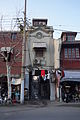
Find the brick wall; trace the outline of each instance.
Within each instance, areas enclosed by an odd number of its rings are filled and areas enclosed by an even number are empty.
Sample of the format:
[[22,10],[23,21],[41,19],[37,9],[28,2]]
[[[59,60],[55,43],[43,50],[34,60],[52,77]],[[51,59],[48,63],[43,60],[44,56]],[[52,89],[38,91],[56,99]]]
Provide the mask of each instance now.
[[[15,34],[15,36],[13,40],[12,37],[13,32],[0,32],[0,50],[2,46],[3,47],[13,47],[13,52],[13,54],[11,54],[11,58],[9,63],[12,67],[11,68],[11,74],[18,75],[19,74],[20,76],[21,72],[21,63],[22,59],[21,61],[22,57],[22,36],[20,32],[14,32]],[[2,56],[0,52],[0,74],[6,74],[6,64],[3,57]],[[16,57],[15,57],[15,61],[14,59],[14,56],[16,56],[19,52],[19,55]],[[14,47],[12,46],[16,46]]]

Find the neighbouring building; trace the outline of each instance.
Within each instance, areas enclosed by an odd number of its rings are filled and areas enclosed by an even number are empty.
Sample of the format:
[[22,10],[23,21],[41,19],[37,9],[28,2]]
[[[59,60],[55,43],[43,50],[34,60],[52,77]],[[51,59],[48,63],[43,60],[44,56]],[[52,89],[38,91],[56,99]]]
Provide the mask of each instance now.
[[55,69],[59,69],[60,67],[60,55],[61,43],[61,39],[60,38],[58,39],[54,39],[54,65]]
[[62,42],[60,37],[59,39],[54,39],[54,61],[55,75],[55,96],[56,100],[59,100],[59,95],[60,97],[59,92],[60,94],[59,90],[60,92],[59,87],[59,83],[61,75],[57,73],[59,72],[58,71],[62,72],[60,69],[60,54],[61,46]]
[[[22,55],[22,34],[20,32],[12,31],[1,31],[0,34],[0,96],[4,97],[3,96],[3,95],[8,96],[8,90],[9,92],[10,97],[12,97],[12,99],[16,99],[16,94],[18,91],[18,96],[19,94],[18,99],[19,97],[18,101],[20,98],[20,92],[21,76],[21,71]],[[10,85],[10,86],[7,85],[11,84]],[[9,78],[9,82],[8,80]]]
[[76,32],[62,32],[61,38],[62,42],[60,54],[60,68],[64,70],[64,72],[65,76],[61,79],[61,83],[62,95],[62,100],[65,101],[66,93],[68,96],[68,100],[71,101],[80,101],[80,42],[79,40],[75,40],[75,38],[77,34]]
[[55,79],[54,70],[55,72],[54,65],[54,46],[53,31],[53,27],[47,25],[47,19],[33,19],[32,22],[32,26],[30,27],[29,28],[27,32],[28,36],[27,36],[26,53],[26,77],[25,81],[27,88],[29,91],[29,99],[46,99],[55,100]]

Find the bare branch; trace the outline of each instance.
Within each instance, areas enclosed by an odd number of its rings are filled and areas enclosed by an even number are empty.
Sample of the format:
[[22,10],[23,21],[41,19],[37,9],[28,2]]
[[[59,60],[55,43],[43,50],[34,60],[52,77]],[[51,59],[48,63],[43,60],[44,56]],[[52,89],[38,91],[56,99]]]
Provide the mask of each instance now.
[[16,56],[20,55],[20,52],[18,52],[15,56],[18,57]]
[[10,51],[16,47],[22,40],[18,42],[16,43],[18,44],[13,45]]
[[6,55],[5,57],[4,53],[0,52],[0,53],[5,59]]

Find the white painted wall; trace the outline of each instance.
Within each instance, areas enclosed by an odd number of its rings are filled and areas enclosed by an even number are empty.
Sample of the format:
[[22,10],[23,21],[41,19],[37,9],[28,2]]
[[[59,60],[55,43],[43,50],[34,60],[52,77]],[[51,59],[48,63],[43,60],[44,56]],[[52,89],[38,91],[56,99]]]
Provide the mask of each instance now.
[[54,65],[55,69],[60,68],[60,53],[61,43],[61,39],[54,39]]
[[[33,48],[33,43],[36,42],[45,42],[47,46],[46,50],[45,51],[45,55],[44,56],[46,61],[46,65],[42,67],[45,69],[51,70],[54,69],[54,62],[55,64],[54,57],[54,45],[53,32],[53,28],[52,27],[48,27],[48,29],[44,28],[37,28],[33,29],[33,30],[29,35],[28,40],[27,38],[28,49],[30,52],[29,54],[28,52],[26,53],[30,55],[31,61],[32,66],[33,64],[33,63],[35,56],[35,52]],[[50,99],[51,101],[55,100],[55,84],[50,82]],[[40,39],[37,38],[36,35],[38,32],[41,32],[43,37]],[[28,65],[30,63],[29,56],[27,57],[26,55],[26,65]],[[27,59],[28,57],[28,61]]]

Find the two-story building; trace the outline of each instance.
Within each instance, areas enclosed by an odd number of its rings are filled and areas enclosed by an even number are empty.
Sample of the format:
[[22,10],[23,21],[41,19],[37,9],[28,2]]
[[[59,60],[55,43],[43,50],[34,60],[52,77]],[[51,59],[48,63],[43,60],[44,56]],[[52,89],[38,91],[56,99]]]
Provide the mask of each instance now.
[[80,41],[76,40],[75,39],[75,38],[77,34],[76,32],[62,32],[61,38],[62,42],[60,54],[60,69],[61,67],[64,71],[65,75],[61,80],[62,90],[62,96],[63,100],[65,99],[65,95],[68,94],[69,94],[70,98],[70,101],[75,99],[79,99],[80,101]]
[[23,38],[21,33],[20,32],[12,31],[1,31],[0,34],[0,96],[3,97],[3,95],[6,96],[12,97],[12,99],[16,99],[16,96],[15,95],[17,91],[19,94],[19,100],[20,98],[20,92],[21,76],[21,72],[22,56],[22,42]]

